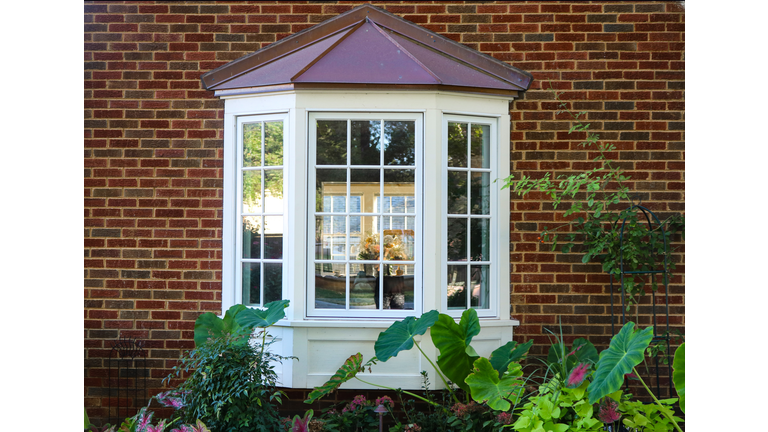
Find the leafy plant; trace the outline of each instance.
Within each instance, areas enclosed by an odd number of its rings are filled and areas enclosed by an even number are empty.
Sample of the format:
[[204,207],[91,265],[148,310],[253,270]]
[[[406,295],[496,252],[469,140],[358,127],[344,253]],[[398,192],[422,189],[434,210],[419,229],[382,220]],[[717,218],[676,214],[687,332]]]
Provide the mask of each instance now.
[[[284,317],[284,310],[288,303],[287,299],[265,305],[265,310],[232,307],[222,321],[205,314],[201,315],[196,323],[196,329],[208,328],[209,336],[193,350],[184,354],[174,368],[174,372],[164,379],[164,384],[174,378],[189,374],[188,378],[176,389],[176,403],[170,398],[171,405],[177,408],[182,420],[189,422],[200,419],[216,430],[237,431],[274,431],[280,426],[276,407],[281,401],[282,392],[276,390],[277,376],[273,364],[289,359],[272,353],[267,348],[274,341],[267,341],[266,329]],[[249,340],[255,327],[261,329],[261,342]]]
[[593,406],[588,403],[586,396],[588,381],[584,380],[577,388],[560,387],[551,383],[546,383],[540,387],[538,396],[531,396],[513,425],[514,430],[524,432],[553,431],[557,432],[574,431],[599,431],[603,429],[603,423],[595,417]]
[[[684,218],[677,214],[652,226],[651,221],[641,221],[639,208],[625,183],[630,179],[621,167],[609,159],[609,154],[617,149],[614,145],[598,143],[599,135],[589,131],[590,124],[581,122],[586,111],[576,113],[570,110],[567,103],[560,100],[560,93],[554,92],[555,99],[560,102],[557,114],[568,113],[573,123],[567,132],[584,134],[585,138],[578,146],[598,151],[593,161],[597,167],[586,171],[569,175],[560,175],[557,180],[551,179],[549,172],[539,179],[523,175],[516,181],[513,174],[504,179],[502,188],[509,188],[519,196],[523,197],[535,190],[552,199],[554,209],[570,203],[563,216],[568,219],[566,223],[552,228],[544,227],[539,238],[541,242],[552,241],[552,251],[557,248],[561,230],[568,241],[561,246],[562,253],[569,253],[574,249],[577,241],[581,243],[582,263],[594,260],[602,264],[603,271],[615,276],[620,275],[622,262],[626,271],[642,271],[655,270],[665,265],[668,271],[675,270],[675,264],[669,258],[666,248],[675,233],[684,229]],[[625,274],[623,291],[627,294],[627,310],[639,301],[637,297],[645,295],[645,277],[638,274]],[[658,289],[654,278],[651,289]]]
[[[376,356],[364,364],[362,354],[358,353],[349,357],[329,381],[313,390],[305,402],[310,403],[332,392],[343,383],[353,378],[370,385],[402,392],[437,407],[441,405],[429,399],[410,392],[368,382],[360,378],[358,374],[378,361],[386,361],[402,351],[410,349],[415,346],[435,369],[455,403],[460,403],[458,396],[447,380],[451,379],[460,389],[466,390],[467,403],[471,398],[479,402],[484,402],[483,396],[493,394],[493,406],[503,406],[511,400],[517,400],[522,381],[518,380],[519,365],[514,362],[523,357],[533,342],[531,341],[518,347],[512,342],[504,345],[493,352],[490,360],[479,356],[470,345],[472,338],[480,332],[480,326],[476,311],[468,308],[463,314],[458,325],[451,316],[432,311],[423,314],[420,318],[410,317],[395,322],[385,331],[381,333],[374,345]],[[440,352],[437,365],[426,355],[414,338],[425,333],[431,328],[431,339]]]
[[679,397],[679,404],[683,413],[685,413],[685,342],[679,346],[675,352],[673,363],[673,375],[672,377],[675,388]]
[[334,408],[329,409],[324,412],[321,418],[323,431],[342,432],[365,432],[378,430],[379,420],[379,415],[374,410],[380,404],[385,406],[391,414],[391,410],[395,405],[388,396],[379,397],[375,402],[368,400],[362,395],[357,395],[351,402],[347,403],[341,411]]

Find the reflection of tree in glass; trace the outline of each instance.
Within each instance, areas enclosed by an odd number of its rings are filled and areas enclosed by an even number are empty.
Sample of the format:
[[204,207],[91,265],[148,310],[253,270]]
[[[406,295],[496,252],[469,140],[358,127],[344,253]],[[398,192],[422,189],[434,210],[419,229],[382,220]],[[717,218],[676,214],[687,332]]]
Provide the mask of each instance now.
[[261,166],[261,137],[262,123],[257,123],[243,124],[243,166]]
[[415,165],[415,122],[411,121],[384,121],[384,132],[385,136],[384,141],[388,143],[385,149],[384,161],[385,165]]
[[468,125],[465,123],[448,123],[448,166],[457,167],[467,167],[467,129]]
[[[283,122],[272,122],[245,124],[243,128],[243,167],[282,166],[283,162]],[[245,205],[258,211],[261,207],[262,198],[261,193],[262,174],[261,170],[249,170],[244,172],[243,179],[243,200]],[[283,194],[283,180],[282,175],[265,175],[265,189],[272,197],[281,198]],[[261,146],[262,142],[262,124],[264,128],[264,159],[262,164]]]
[[380,165],[380,121],[351,121],[351,165]]
[[347,125],[347,121],[340,121],[318,120],[316,129],[317,137],[316,162],[319,165],[347,165],[347,141],[346,143],[347,134],[346,129]]

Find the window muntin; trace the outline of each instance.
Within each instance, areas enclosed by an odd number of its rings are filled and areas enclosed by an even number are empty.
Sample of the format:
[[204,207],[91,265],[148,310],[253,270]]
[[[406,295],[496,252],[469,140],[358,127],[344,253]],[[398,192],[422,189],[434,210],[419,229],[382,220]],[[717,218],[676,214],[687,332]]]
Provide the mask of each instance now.
[[284,187],[285,167],[284,163],[286,119],[284,115],[242,116],[237,120],[237,190],[236,257],[237,261],[235,278],[236,297],[243,305],[258,306],[283,298],[285,221],[285,210],[286,200]]
[[491,187],[491,178],[496,174],[491,161],[495,160],[494,149],[491,145],[496,133],[494,120],[474,117],[454,116],[444,116],[444,130],[445,135],[444,156],[445,219],[444,244],[444,309],[460,311],[470,307],[480,310],[492,310],[495,306],[495,260],[491,253],[495,248],[495,192]]
[[422,241],[420,192],[421,188],[422,114],[365,113],[346,114],[310,113],[309,184],[315,187],[310,194],[308,207],[314,210],[310,215],[310,245],[308,293],[308,316],[372,317],[405,316],[421,311],[421,247]]

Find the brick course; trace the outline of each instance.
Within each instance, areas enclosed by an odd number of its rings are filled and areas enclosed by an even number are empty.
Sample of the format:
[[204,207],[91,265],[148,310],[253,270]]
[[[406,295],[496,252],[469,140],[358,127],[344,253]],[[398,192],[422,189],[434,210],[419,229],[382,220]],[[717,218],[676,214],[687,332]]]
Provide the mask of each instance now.
[[[204,311],[220,311],[223,102],[201,88],[200,75],[363,2],[280,2],[234,2],[156,3],[86,2],[84,25],[85,281],[85,404],[94,418],[106,416],[104,355],[109,349],[108,341],[120,335],[146,337],[153,368],[148,387],[158,390],[181,350],[191,347],[194,319]],[[684,210],[684,88],[685,14],[678,2],[482,2],[437,2],[372,2],[399,16],[534,74],[532,88],[511,105],[512,172],[536,177],[589,168],[594,154],[578,147],[578,137],[567,134],[567,117],[555,115],[557,105],[547,88],[557,88],[573,110],[585,110],[592,129],[618,147],[613,156],[627,170],[647,206],[662,215]],[[537,242],[537,233],[560,218],[540,195],[521,200],[514,197],[510,205],[511,315],[522,323],[515,333],[517,340],[535,339],[538,355],[548,341],[544,327],[551,328],[560,314],[567,340],[588,335],[595,343],[606,343],[610,337],[607,279],[596,265],[584,265],[577,254],[562,255]],[[684,246],[678,245],[677,270],[670,286],[671,323],[684,327]]]

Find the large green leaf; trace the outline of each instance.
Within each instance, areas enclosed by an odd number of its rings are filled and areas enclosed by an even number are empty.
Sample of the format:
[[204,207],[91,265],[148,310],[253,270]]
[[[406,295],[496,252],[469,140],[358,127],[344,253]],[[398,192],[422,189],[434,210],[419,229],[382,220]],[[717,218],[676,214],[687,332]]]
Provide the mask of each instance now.
[[394,323],[385,331],[380,334],[374,346],[376,358],[380,361],[385,362],[390,358],[396,356],[400,351],[412,349],[414,343],[413,338],[417,335],[423,335],[438,319],[439,313],[435,310],[423,314],[420,318],[409,317]]
[[672,375],[674,386],[679,397],[679,404],[683,413],[685,413],[685,343],[683,343],[676,349],[673,362],[673,375]]
[[363,357],[361,353],[357,353],[357,354],[350,356],[331,378],[323,385],[315,388],[308,396],[308,398],[304,403],[311,403],[337,389],[343,383],[355,377],[355,375],[363,369]]
[[[219,318],[216,314],[209,312],[200,315],[196,320],[194,328],[194,341],[196,346],[200,346],[209,338],[215,338],[220,337],[226,334],[241,331],[241,325],[236,322],[235,318],[242,312],[247,309],[244,305],[238,304],[229,308],[225,314],[224,319]],[[248,339],[244,337],[234,343],[246,343]]]
[[463,381],[472,371],[472,364],[478,356],[469,345],[473,337],[480,333],[480,326],[476,310],[468,308],[463,314],[458,325],[451,316],[440,314],[438,320],[431,328],[431,339],[440,352],[437,362],[440,369],[446,377],[465,391],[469,391],[469,386]]
[[486,402],[490,408],[495,410],[508,411],[511,406],[510,399],[517,398],[517,392],[522,389],[523,381],[519,378],[523,375],[519,364],[515,363],[510,363],[508,371],[500,378],[488,359],[481,357],[474,361],[474,367],[473,371],[465,380],[470,389],[471,397],[478,402]]
[[561,364],[563,355],[565,358],[565,376],[567,377],[575,366],[580,363],[594,364],[598,362],[599,356],[597,351],[593,344],[584,338],[577,338],[570,349],[564,348],[562,343],[558,342],[550,346],[548,353],[547,360],[548,365]]
[[515,341],[511,341],[504,345],[498,348],[492,352],[489,360],[494,369],[498,371],[499,377],[501,377],[508,367],[511,362],[516,362],[522,358],[528,351],[533,344],[533,340],[529,340],[529,341],[519,345],[519,347]]
[[287,308],[289,304],[289,300],[281,300],[268,303],[264,305],[264,309],[248,309],[238,314],[235,319],[241,326],[255,328],[266,328],[274,324],[281,319],[285,317],[285,308]]
[[593,379],[588,388],[590,403],[596,403],[603,397],[620,389],[624,381],[624,375],[632,372],[633,368],[643,360],[645,351],[653,337],[653,327],[649,327],[643,330],[634,332],[634,322],[627,322],[621,330],[611,340],[609,348],[600,353],[599,359]]

